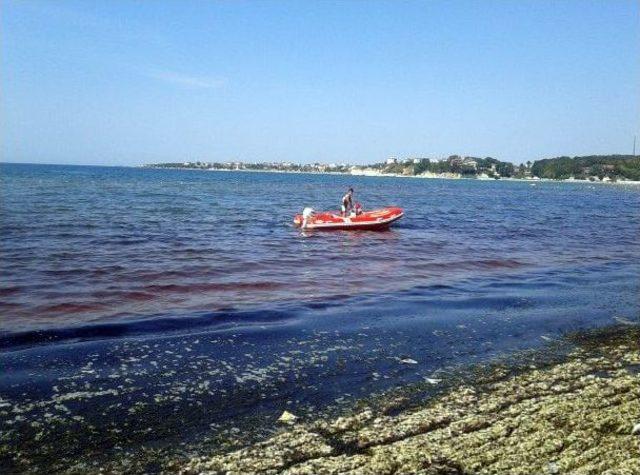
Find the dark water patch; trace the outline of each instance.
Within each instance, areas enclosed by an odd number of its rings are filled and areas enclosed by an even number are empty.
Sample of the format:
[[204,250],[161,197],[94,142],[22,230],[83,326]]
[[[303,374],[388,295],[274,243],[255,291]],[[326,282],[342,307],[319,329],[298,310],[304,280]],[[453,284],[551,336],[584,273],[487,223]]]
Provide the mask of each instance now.
[[46,269],[41,271],[44,275],[48,276],[57,277],[75,277],[83,275],[89,275],[93,273],[92,269],[82,268],[76,268],[72,269]]
[[91,270],[92,275],[97,277],[102,276],[107,276],[115,274],[120,272],[126,270],[126,266],[122,265],[108,265],[106,266],[101,266],[97,268]]
[[513,281],[496,280],[494,281],[488,278],[486,283],[482,284],[481,288],[495,291],[499,289],[510,290],[520,290],[524,291],[536,289],[545,289],[545,288],[558,290],[569,285],[560,279],[556,279],[540,277],[530,278],[524,276],[521,280]]
[[135,302],[152,300],[156,298],[154,294],[145,292],[137,291],[128,291],[115,290],[111,291],[97,291],[92,293],[93,297],[102,299],[109,298],[117,299],[124,302],[128,301]]
[[513,259],[484,259],[480,260],[474,259],[458,260],[453,261],[445,260],[440,260],[433,262],[414,262],[408,265],[412,269],[418,270],[449,271],[484,270],[517,269],[527,266],[527,263]]
[[125,301],[146,301],[154,299],[154,295],[148,293],[131,291],[132,292],[126,292],[120,293],[115,296]]
[[329,309],[339,307],[348,303],[353,305],[370,297],[369,295],[358,295],[338,293],[314,299],[303,303],[304,308],[319,310]]
[[69,314],[91,312],[103,309],[104,305],[97,303],[87,303],[65,302],[53,304],[44,305],[39,308],[39,310],[45,313],[54,313]]
[[[118,314],[122,321],[111,324],[102,322],[18,333],[4,332],[0,346],[13,346],[12,339],[15,335],[17,345],[76,339],[111,338],[132,335],[152,334],[167,331],[189,331],[207,326],[221,330],[229,323],[234,322],[234,326],[253,327],[259,330],[265,322],[280,321],[272,315],[289,315],[283,321],[297,315],[297,319],[312,318],[316,312],[330,312],[347,307],[356,323],[366,316],[376,318],[380,315],[404,314],[411,315],[415,313],[436,317],[440,314],[450,318],[454,313],[477,310],[485,314],[493,312],[512,312],[539,308],[543,305],[563,304],[563,292],[581,271],[574,269],[535,272],[497,277],[487,276],[484,282],[478,282],[474,279],[459,280],[448,284],[419,285],[404,291],[385,294],[334,294],[303,301],[287,303],[274,303],[259,310],[244,310],[231,307],[227,304],[214,302],[209,305],[217,311],[205,313],[197,312],[179,317],[168,315],[142,315],[138,318],[133,318],[125,312]],[[191,291],[220,290],[218,283],[189,286],[147,286],[142,290],[126,290],[118,289],[99,291],[94,297],[103,301],[115,299],[121,302],[144,302],[155,298],[154,291],[181,295],[187,288]],[[81,303],[63,302],[50,305],[46,310],[66,313],[85,312],[93,309]],[[626,280],[632,287],[636,281],[632,272],[606,264],[606,268],[617,271],[616,278]],[[601,285],[605,290],[611,284],[594,281],[593,274],[586,274],[580,282],[589,284],[588,288]],[[258,292],[264,284],[269,288],[274,283],[247,283],[243,288]],[[51,292],[51,298],[68,298],[63,294]],[[229,283],[228,288],[235,289],[237,284]]]
[[132,238],[129,238],[125,239],[117,239],[107,242],[114,244],[124,246],[130,246],[144,243],[149,242],[149,238],[136,238],[138,239]]
[[9,302],[4,302],[0,301],[0,309],[1,309],[9,311],[14,311],[20,308],[21,308],[21,304],[17,303]]
[[208,266],[191,266],[182,270],[137,270],[126,273],[128,278],[132,280],[145,281],[162,281],[178,279],[186,279],[206,275],[216,275],[223,272],[222,271],[218,271]]
[[10,287],[0,287],[0,297],[5,297],[17,294],[23,290],[21,287],[17,286],[14,286]]
[[154,316],[141,320],[107,323],[101,323],[63,328],[53,328],[34,331],[6,332],[0,333],[0,350],[10,350],[27,346],[45,344],[100,339],[119,338],[130,336],[191,330],[206,327],[210,329],[228,329],[249,326],[262,326],[268,324],[284,323],[295,318],[295,314],[287,311],[269,310],[259,311],[214,312],[197,315],[175,317],[169,316]]
[[188,293],[197,292],[220,291],[262,291],[271,290],[283,287],[285,284],[263,281],[265,282],[236,282],[214,283],[197,283],[178,285],[180,284],[160,284],[150,285],[142,287],[142,291],[157,293]]
[[526,265],[525,263],[515,259],[489,259],[487,260],[481,260],[473,262],[470,264],[485,268],[494,269],[498,269],[502,268],[513,269],[522,267]]

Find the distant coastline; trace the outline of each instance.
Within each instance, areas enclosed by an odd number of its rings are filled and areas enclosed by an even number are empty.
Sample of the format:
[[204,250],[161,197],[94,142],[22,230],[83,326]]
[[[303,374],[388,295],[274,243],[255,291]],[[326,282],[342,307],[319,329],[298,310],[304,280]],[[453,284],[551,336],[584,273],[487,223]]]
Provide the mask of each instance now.
[[497,180],[535,182],[615,183],[621,184],[640,185],[640,157],[619,155],[576,157],[561,157],[530,162],[518,166],[491,158],[462,157],[454,155],[444,159],[413,158],[400,160],[392,158],[383,163],[369,165],[325,164],[318,163],[301,165],[288,162],[247,163],[243,162],[177,162],[146,164],[142,168],[214,171],[226,171],[274,173],[317,174],[434,179],[456,179]]
[[435,175],[431,176],[427,175],[410,175],[383,173],[360,174],[356,173],[342,172],[301,171],[266,169],[261,170],[249,169],[207,169],[184,167],[165,167],[145,165],[141,168],[156,169],[170,169],[192,171],[231,172],[254,173],[291,174],[330,175],[367,177],[394,178],[424,179],[457,180],[495,181],[512,182],[526,182],[533,185],[537,183],[573,183],[596,184],[629,185],[640,186],[640,181],[628,180],[600,180],[566,179],[530,178],[520,178],[508,177],[496,179],[481,177]]

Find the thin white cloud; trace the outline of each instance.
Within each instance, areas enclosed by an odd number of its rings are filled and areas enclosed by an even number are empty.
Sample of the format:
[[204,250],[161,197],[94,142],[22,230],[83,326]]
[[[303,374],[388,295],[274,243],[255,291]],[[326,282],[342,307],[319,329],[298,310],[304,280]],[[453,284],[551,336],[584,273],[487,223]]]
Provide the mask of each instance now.
[[179,73],[165,70],[166,71],[155,71],[151,73],[151,76],[164,82],[188,88],[199,89],[216,89],[221,88],[226,84],[226,80],[222,78],[197,76]]

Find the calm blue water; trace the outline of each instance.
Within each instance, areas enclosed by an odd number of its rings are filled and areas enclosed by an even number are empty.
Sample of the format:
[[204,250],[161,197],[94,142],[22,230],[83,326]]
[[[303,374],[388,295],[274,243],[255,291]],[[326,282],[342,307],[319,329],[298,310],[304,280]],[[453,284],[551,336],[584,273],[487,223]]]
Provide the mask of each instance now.
[[[1,164],[0,305],[0,468],[67,468],[82,459],[110,458],[151,447],[189,447],[228,432],[250,420],[257,432],[269,426],[284,408],[300,415],[426,377],[445,374],[449,367],[544,344],[565,332],[640,316],[640,188],[591,184],[460,181],[384,178]],[[301,233],[289,223],[304,206],[334,210],[346,187],[353,186],[365,208],[399,204],[407,216],[388,232]],[[406,356],[419,362],[415,366],[400,363]]]

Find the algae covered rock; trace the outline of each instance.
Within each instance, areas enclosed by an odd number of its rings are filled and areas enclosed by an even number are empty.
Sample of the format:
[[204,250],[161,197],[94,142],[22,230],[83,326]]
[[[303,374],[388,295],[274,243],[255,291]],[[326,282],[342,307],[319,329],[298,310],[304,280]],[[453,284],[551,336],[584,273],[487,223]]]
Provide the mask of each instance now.
[[333,453],[333,448],[319,435],[302,428],[297,428],[278,435],[266,441],[244,449],[220,457],[194,459],[184,468],[183,473],[225,473],[229,474],[272,473],[278,473],[290,466],[309,459],[327,456]]
[[[262,443],[228,454],[189,461],[184,473],[391,474],[549,474],[553,473],[628,475],[640,473],[640,375],[636,368],[640,355],[640,328],[624,327],[623,331],[606,330],[601,334],[582,338],[580,346],[564,360],[542,369],[532,365],[512,376],[493,370],[488,381],[478,380],[475,386],[465,385],[454,387],[418,406],[389,416],[384,405],[377,409],[367,408],[358,412],[331,420],[320,420],[290,429]],[[389,406],[401,407],[402,400],[396,394],[390,398]]]

